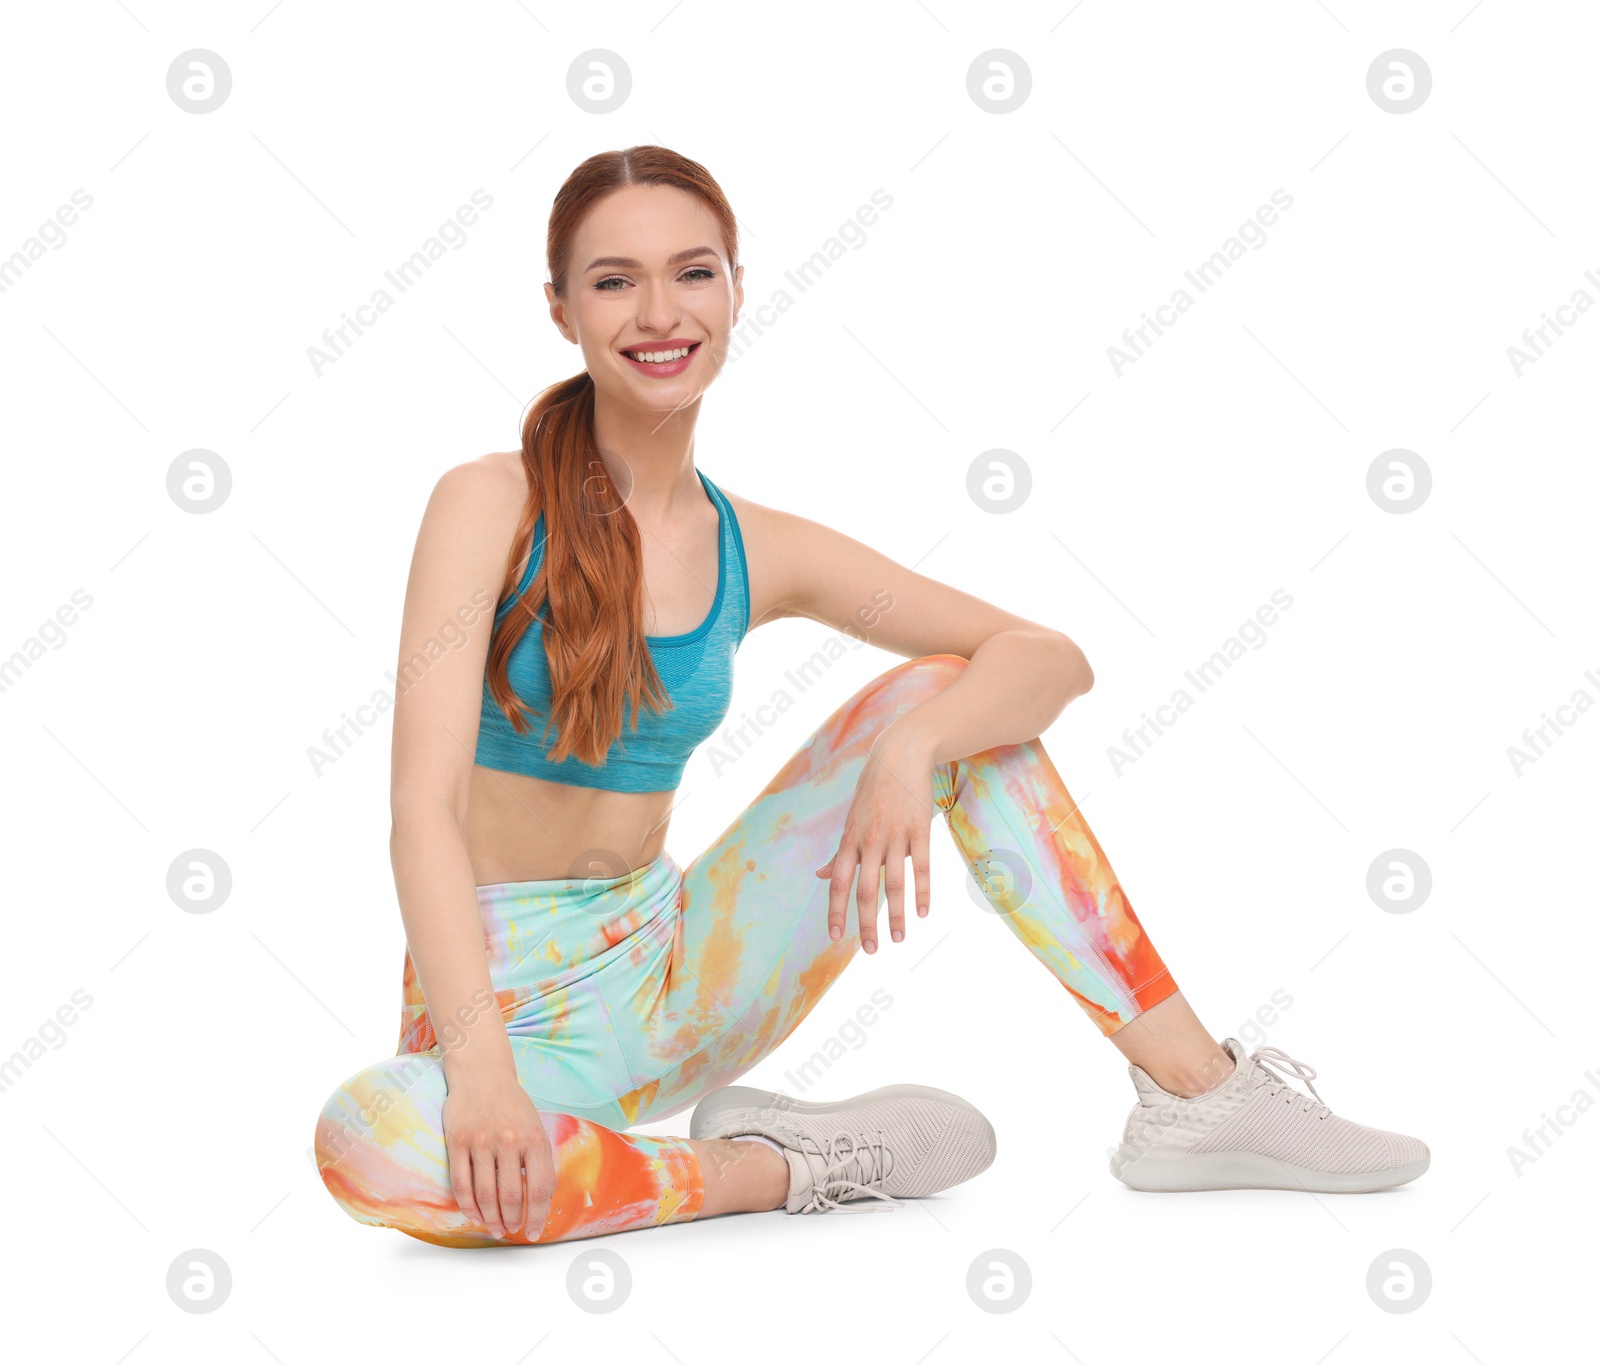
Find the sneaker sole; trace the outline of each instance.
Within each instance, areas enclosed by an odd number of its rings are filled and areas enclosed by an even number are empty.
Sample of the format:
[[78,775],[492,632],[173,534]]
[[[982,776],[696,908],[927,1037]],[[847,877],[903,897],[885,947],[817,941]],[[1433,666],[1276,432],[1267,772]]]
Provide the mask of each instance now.
[[1319,1193],[1366,1193],[1391,1188],[1416,1179],[1428,1169],[1431,1156],[1405,1166],[1376,1171],[1328,1172],[1298,1166],[1256,1153],[1226,1152],[1158,1157],[1148,1153],[1112,1171],[1117,1178],[1134,1189],[1155,1192],[1175,1192],[1227,1189],[1280,1189]]

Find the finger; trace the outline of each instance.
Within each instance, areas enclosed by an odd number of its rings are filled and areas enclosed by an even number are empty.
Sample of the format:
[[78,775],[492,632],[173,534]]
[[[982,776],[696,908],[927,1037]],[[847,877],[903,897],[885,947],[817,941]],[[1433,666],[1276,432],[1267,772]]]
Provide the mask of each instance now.
[[830,877],[832,868],[837,856],[837,853],[815,871],[815,875],[819,878]]
[[463,1145],[452,1144],[447,1148],[452,1191],[463,1214],[474,1224],[482,1224],[483,1218],[476,1201],[472,1181],[472,1169],[469,1149]]
[[907,851],[898,839],[891,842],[885,866],[885,881],[889,928],[892,941],[902,942],[905,934],[904,897],[904,873]]
[[503,1236],[503,1229],[499,1213],[495,1175],[494,1152],[488,1148],[474,1148],[472,1152],[473,1174],[473,1188],[482,1216],[482,1221],[490,1236],[498,1239]]
[[543,1235],[549,1220],[552,1197],[548,1196],[540,1200],[529,1199],[527,1206],[525,1238],[529,1243],[538,1242]]
[[535,1242],[541,1237],[548,1220],[556,1184],[554,1173],[550,1166],[551,1156],[547,1150],[524,1152],[523,1159],[525,1168],[526,1200],[525,1234],[528,1241]]
[[882,871],[885,859],[881,846],[869,850],[863,850],[856,890],[856,900],[859,936],[864,952],[874,953],[877,946],[877,911]]
[[929,830],[920,825],[912,840],[912,857],[916,911],[918,917],[926,917],[930,906],[930,863]]
[[832,862],[832,869],[829,890],[829,936],[831,940],[839,940],[844,933],[849,892],[852,874],[857,861],[858,852],[853,845],[848,847],[842,843]]
[[496,1152],[496,1176],[500,1210],[506,1238],[514,1238],[522,1227],[525,1208],[523,1193],[523,1176],[521,1166],[521,1153],[514,1147],[508,1147]]

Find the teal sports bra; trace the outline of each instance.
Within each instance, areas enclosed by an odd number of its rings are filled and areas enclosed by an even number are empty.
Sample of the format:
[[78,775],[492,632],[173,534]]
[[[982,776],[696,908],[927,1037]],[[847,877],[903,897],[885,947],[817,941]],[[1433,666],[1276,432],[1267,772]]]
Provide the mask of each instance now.
[[[540,619],[533,620],[508,657],[507,680],[531,713],[529,733],[519,735],[492,696],[485,678],[475,763],[486,768],[521,773],[568,785],[619,791],[646,792],[676,790],[691,752],[714,733],[730,709],[734,657],[749,627],[748,572],[742,536],[734,510],[721,490],[697,469],[701,483],[718,512],[720,527],[718,579],[715,598],[706,619],[693,630],[673,636],[645,636],[647,648],[672,706],[662,713],[640,706],[637,730],[629,729],[626,704],[624,728],[600,765],[592,765],[573,755],[554,763],[545,756],[558,739],[558,726],[551,725],[549,747],[540,742],[552,695]],[[515,593],[496,612],[496,625],[528,589],[542,560],[545,538],[542,512],[535,525],[529,562]]]

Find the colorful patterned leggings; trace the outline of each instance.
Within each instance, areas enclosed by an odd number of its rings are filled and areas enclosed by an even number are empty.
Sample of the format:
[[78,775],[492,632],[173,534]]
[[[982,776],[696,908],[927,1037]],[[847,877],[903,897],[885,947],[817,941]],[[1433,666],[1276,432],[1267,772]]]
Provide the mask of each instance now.
[[[492,985],[513,1048],[519,1081],[536,1103],[551,1144],[558,1181],[540,1243],[692,1219],[701,1209],[705,1182],[697,1156],[686,1140],[625,1133],[629,1125],[675,1114],[748,1070],[780,1045],[836,981],[859,947],[854,890],[841,939],[828,938],[828,883],[814,872],[833,856],[867,751],[881,729],[959,676],[966,660],[940,654],[901,663],[859,690],[801,747],[728,830],[685,869],[666,854],[620,877],[516,882],[477,887]],[[1126,898],[1103,852],[1038,739],[937,765],[933,796],[993,909],[1107,1036],[1178,989]],[[349,1077],[331,1096],[318,1121],[314,1148],[324,1184],[350,1216],[443,1246],[489,1246],[501,1242],[467,1219],[452,1194],[441,1120],[446,1088],[439,1043],[407,953],[398,1054]]]

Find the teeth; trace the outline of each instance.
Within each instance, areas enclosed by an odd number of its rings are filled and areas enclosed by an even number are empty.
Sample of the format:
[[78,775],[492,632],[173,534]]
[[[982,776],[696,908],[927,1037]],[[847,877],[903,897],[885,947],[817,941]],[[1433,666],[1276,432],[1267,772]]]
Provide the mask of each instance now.
[[657,363],[675,360],[687,356],[690,348],[684,347],[671,350],[659,351],[631,351],[627,353],[637,360]]

